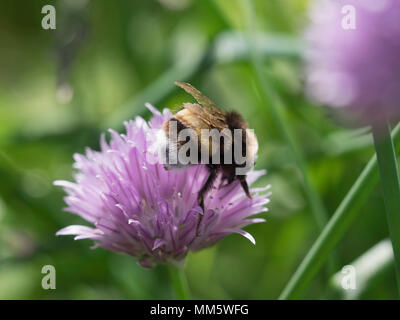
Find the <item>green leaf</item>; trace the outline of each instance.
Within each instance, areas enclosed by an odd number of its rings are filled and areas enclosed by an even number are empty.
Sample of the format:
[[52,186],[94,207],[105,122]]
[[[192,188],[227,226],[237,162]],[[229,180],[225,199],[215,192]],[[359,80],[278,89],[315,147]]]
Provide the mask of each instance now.
[[346,290],[342,285],[343,278],[345,275],[344,269],[334,275],[331,279],[331,284],[334,290],[339,293],[339,295],[346,299],[359,299],[362,294],[374,283],[377,278],[392,266],[393,262],[393,252],[391,242],[389,239],[384,239],[372,247],[351,263],[348,265],[354,267],[355,275],[355,288]]
[[392,242],[395,261],[397,285],[400,294],[400,186],[397,161],[393,143],[390,134],[390,125],[388,124],[382,128],[373,127],[373,133],[375,146],[380,174],[381,185],[385,206],[386,215],[390,236]]
[[[340,240],[358,214],[360,209],[371,192],[376,187],[379,177],[377,160],[375,155],[374,155],[355,182],[313,245],[287,284],[279,298],[280,299],[294,299],[299,298],[328,257],[331,251]],[[396,143],[396,151],[400,146],[400,123],[392,132],[393,139]]]

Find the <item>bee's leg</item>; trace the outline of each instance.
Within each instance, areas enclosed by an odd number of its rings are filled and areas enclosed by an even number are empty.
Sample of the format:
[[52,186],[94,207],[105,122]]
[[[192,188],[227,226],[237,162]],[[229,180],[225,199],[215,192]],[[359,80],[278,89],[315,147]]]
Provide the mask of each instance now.
[[206,182],[203,186],[199,192],[198,197],[198,202],[199,204],[202,208],[204,211],[204,197],[207,192],[212,186],[217,176],[217,167],[210,167],[210,173],[208,178]]
[[250,193],[248,185],[246,180],[246,176],[244,175],[239,175],[241,176],[237,176],[238,180],[239,180],[242,187],[245,192],[247,197],[251,199],[252,199],[252,197]]
[[210,173],[208,178],[206,182],[199,192],[198,197],[198,203],[201,208],[202,208],[203,212],[200,216],[197,225],[196,230],[196,234],[198,234],[198,229],[204,214],[204,200],[205,195],[207,192],[212,186],[217,176],[217,167],[210,167]]

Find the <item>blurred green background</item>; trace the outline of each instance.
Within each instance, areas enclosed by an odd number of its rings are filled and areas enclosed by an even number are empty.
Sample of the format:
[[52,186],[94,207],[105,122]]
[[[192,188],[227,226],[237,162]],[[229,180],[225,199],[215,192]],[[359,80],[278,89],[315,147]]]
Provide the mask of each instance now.
[[[71,237],[55,237],[55,231],[69,224],[86,224],[79,217],[63,212],[63,191],[51,185],[53,180],[72,178],[72,155],[88,146],[98,149],[99,133],[110,127],[122,131],[122,122],[137,115],[149,118],[150,114],[143,106],[147,101],[159,108],[174,107],[190,98],[172,84],[174,80],[188,81],[200,89],[223,108],[240,110],[259,137],[260,151],[257,167],[267,169],[268,173],[259,184],[271,184],[273,193],[268,212],[262,214],[268,222],[245,228],[256,237],[257,245],[253,246],[239,235],[231,235],[212,248],[188,256],[185,270],[193,297],[199,299],[276,299],[319,233],[318,228],[301,184],[301,176],[289,155],[290,151],[271,112],[271,101],[262,91],[260,77],[269,83],[282,102],[279,111],[306,160],[308,173],[329,214],[333,213],[373,153],[371,137],[365,129],[354,129],[332,110],[313,105],[304,94],[304,76],[301,56],[304,50],[301,38],[306,23],[308,0],[184,0],[112,1],[104,0],[14,1],[2,0],[0,7],[0,299],[173,299],[166,267],[160,266],[152,270],[141,269],[131,257],[108,252],[102,249],[90,250],[91,240],[73,241]],[[362,208],[359,217],[336,248],[337,272],[388,235],[380,192],[377,187]],[[357,298],[387,299],[396,297],[394,268],[390,262]],[[330,276],[325,267],[312,282],[304,297],[311,299],[346,297],[330,284]],[[43,30],[41,8],[47,4],[53,4],[57,11],[57,30]],[[56,290],[43,290],[41,268],[48,264],[54,265],[57,273]],[[261,62],[257,69],[259,78],[250,63],[255,50]]]

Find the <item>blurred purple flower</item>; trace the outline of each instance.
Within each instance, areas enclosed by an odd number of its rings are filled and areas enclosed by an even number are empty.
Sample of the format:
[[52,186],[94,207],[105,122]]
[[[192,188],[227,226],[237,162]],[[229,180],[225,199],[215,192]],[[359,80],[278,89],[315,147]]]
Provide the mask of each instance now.
[[[306,37],[310,51],[307,57],[307,77],[308,91],[318,102],[337,107],[346,107],[357,117],[365,121],[379,125],[386,117],[398,119],[400,114],[400,0],[316,0],[311,9],[311,23],[306,33]],[[352,8],[354,8],[354,29],[351,25]]]
[[[95,241],[94,247],[102,247],[115,252],[122,252],[139,258],[139,264],[145,267],[152,267],[159,263],[182,264],[187,253],[211,246],[219,240],[232,233],[239,233],[255,243],[254,238],[241,228],[250,224],[266,221],[260,218],[248,218],[249,216],[268,210],[264,207],[269,201],[269,193],[264,193],[269,187],[253,189],[254,199],[247,198],[237,181],[221,189],[213,188],[208,194],[205,201],[205,212],[196,232],[199,217],[202,212],[197,203],[197,193],[207,178],[208,170],[202,165],[193,166],[181,171],[165,171],[162,164],[148,161],[147,153],[156,148],[157,137],[152,130],[161,128],[162,123],[171,117],[169,110],[164,110],[162,114],[153,107],[148,105],[154,116],[148,124],[140,117],[125,123],[126,134],[119,134],[111,130],[111,140],[108,145],[103,134],[101,138],[101,151],[86,150],[86,156],[79,154],[74,155],[75,162],[74,166],[78,171],[74,177],[77,182],[55,181],[55,185],[64,187],[67,194],[65,201],[69,206],[64,210],[77,214],[95,226],[71,225],[57,232],[57,235],[76,235],[75,239],[91,239]],[[249,185],[266,172],[253,170],[248,176]]]

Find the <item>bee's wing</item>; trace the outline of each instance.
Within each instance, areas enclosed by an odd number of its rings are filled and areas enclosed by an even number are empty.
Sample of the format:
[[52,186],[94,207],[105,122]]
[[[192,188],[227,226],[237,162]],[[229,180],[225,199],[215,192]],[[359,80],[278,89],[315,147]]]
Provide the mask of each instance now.
[[209,111],[207,108],[203,108],[200,104],[184,103],[183,107],[188,110],[192,113],[196,115],[200,119],[212,128],[216,128],[220,131],[228,127],[225,121],[225,117],[224,116],[219,118],[215,117],[212,113],[208,112]]
[[200,105],[200,106],[204,108],[203,112],[204,114],[208,113],[210,118],[212,117],[216,118],[221,121],[225,122],[225,113],[216,106],[214,102],[204,95],[197,89],[191,85],[192,84],[176,81],[175,84],[183,89],[189,94],[193,96]]

